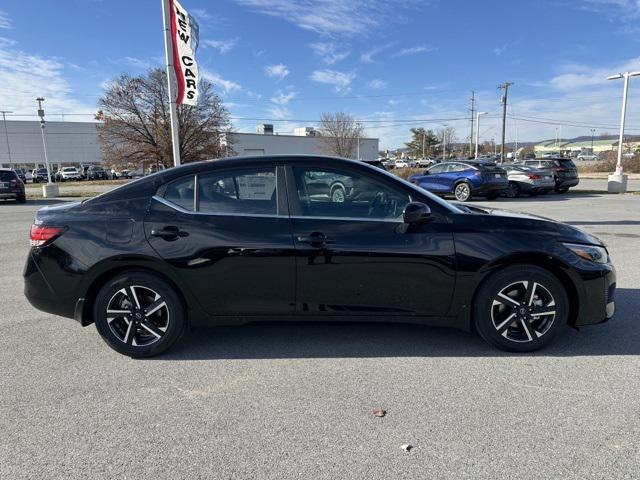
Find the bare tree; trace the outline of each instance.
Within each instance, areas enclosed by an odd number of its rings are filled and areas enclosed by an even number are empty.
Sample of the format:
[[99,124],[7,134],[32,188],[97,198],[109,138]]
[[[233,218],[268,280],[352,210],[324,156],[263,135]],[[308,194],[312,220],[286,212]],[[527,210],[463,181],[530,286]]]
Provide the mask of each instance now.
[[437,135],[438,141],[440,144],[440,150],[442,153],[442,147],[445,146],[448,152],[453,150],[453,145],[457,140],[456,131],[454,127],[446,127],[437,131]]
[[[169,101],[165,71],[161,69],[152,69],[145,75],[134,77],[124,74],[110,83],[99,102],[99,110],[95,118],[102,123],[98,127],[99,138],[106,163],[117,164],[132,164],[139,165],[143,162],[156,163],[171,166],[173,161],[172,156],[169,110]],[[219,96],[215,94],[212,83],[201,80],[199,101],[197,106],[181,105],[178,109],[178,117],[181,161],[185,163],[219,157],[225,154],[228,147],[221,145],[221,140],[229,127],[229,115]]]
[[350,114],[342,112],[338,112],[333,114],[324,112],[321,116],[320,127],[321,138],[319,140],[321,149],[327,154],[347,158],[357,158],[358,140],[364,136],[364,131],[362,127]]

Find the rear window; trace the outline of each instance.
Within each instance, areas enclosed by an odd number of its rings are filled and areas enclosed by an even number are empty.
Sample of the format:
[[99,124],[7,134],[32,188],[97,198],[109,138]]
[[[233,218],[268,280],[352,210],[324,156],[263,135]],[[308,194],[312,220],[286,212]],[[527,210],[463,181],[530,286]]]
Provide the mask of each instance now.
[[0,181],[6,182],[17,179],[17,175],[12,171],[0,171]]
[[232,172],[214,173],[199,177],[198,189],[199,197],[199,211],[210,213],[268,214],[273,215],[277,214],[276,182],[275,166],[267,169],[241,170]]
[[572,160],[570,159],[558,159],[554,161],[556,162],[558,166],[565,168],[576,168],[576,166]]

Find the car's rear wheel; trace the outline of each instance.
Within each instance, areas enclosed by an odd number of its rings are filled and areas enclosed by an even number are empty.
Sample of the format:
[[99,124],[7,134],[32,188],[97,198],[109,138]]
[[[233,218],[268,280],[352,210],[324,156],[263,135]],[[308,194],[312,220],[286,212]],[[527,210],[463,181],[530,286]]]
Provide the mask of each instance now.
[[562,194],[566,193],[569,189],[570,188],[564,187],[556,187],[555,190],[557,193]]
[[562,283],[550,272],[533,265],[520,265],[506,268],[494,274],[483,283],[475,296],[474,313],[475,328],[485,341],[503,350],[518,352],[534,351],[548,344],[555,336],[563,325],[567,323],[569,312],[568,298]]
[[97,330],[108,345],[120,353],[136,358],[153,356],[164,352],[176,342],[184,330],[185,318],[183,306],[173,287],[160,277],[144,272],[135,271],[122,273],[106,283],[98,293],[94,306],[94,318]]
[[26,195],[24,194],[20,195],[16,198],[16,199],[18,203],[22,203],[22,204],[26,203]]
[[505,192],[505,196],[508,198],[514,198],[518,197],[520,193],[520,189],[517,183],[513,182],[509,182],[508,188]]
[[471,188],[469,184],[465,182],[461,182],[456,185],[454,189],[454,194],[455,198],[459,201],[464,202],[468,201],[471,197]]
[[331,202],[334,203],[344,203],[346,199],[346,197],[345,190],[340,186],[335,186],[332,191],[331,194]]

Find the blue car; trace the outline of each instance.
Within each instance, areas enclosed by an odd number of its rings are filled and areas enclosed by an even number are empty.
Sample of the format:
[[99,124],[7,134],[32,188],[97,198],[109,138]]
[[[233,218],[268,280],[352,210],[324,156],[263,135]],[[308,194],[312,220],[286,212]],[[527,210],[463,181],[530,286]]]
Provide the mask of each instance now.
[[409,181],[435,194],[442,195],[452,194],[458,201],[465,202],[475,195],[483,196],[490,200],[494,199],[506,190],[509,184],[507,173],[504,169],[499,167],[494,163],[471,161],[457,161],[437,164],[424,171],[424,173],[411,176]]

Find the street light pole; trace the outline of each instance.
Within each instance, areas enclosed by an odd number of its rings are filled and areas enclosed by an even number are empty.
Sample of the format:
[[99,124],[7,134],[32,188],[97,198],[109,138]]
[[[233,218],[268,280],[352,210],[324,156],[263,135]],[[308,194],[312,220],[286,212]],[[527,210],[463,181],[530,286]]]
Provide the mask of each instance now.
[[357,131],[357,159],[360,160],[360,133],[361,125],[358,121],[358,123],[356,123]]
[[6,114],[9,113],[14,113],[10,111],[1,111],[3,117],[3,121],[7,146],[7,150],[9,163],[9,167],[11,170],[12,166],[12,160],[11,155],[10,144],[8,134],[6,119]]
[[485,115],[489,112],[478,112],[476,115],[476,121],[475,142],[475,157],[473,158],[477,159],[478,157],[479,141],[480,121],[480,117],[481,115]]
[[443,162],[447,161],[446,160],[446,142],[447,128],[447,124],[443,124]]
[[47,184],[43,186],[43,197],[53,197],[58,196],[59,192],[58,190],[58,186],[52,182],[52,178],[50,166],[47,153],[47,149],[45,135],[45,129],[44,110],[42,107],[42,103],[45,99],[39,96],[36,100],[38,103],[38,116],[41,118],[40,123],[42,138],[44,152],[45,164],[47,172],[48,179],[47,180]]
[[631,77],[640,75],[640,71],[620,73],[609,77],[608,80],[624,79],[622,106],[621,113],[621,121],[619,138],[617,160],[616,169],[614,174],[609,176],[608,183],[608,191],[613,193],[622,192],[620,193],[626,192],[627,176],[623,175],[622,158],[622,154],[624,138],[624,134],[626,114],[629,80]]
[[589,131],[591,131],[591,153],[593,156],[594,152],[594,135],[596,130],[593,128]]
[[423,128],[422,135],[422,158],[424,161],[425,155],[425,132]]

